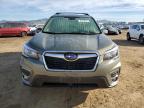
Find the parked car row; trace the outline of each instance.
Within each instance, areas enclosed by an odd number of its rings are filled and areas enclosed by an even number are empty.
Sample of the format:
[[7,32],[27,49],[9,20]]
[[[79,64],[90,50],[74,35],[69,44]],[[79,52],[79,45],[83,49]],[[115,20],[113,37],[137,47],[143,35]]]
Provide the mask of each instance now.
[[[44,24],[33,25],[29,25],[28,27],[28,25],[24,23],[12,22],[8,22],[4,23],[1,23],[0,26],[0,36],[21,36],[21,37],[25,36],[30,35],[34,36],[35,34],[40,32],[42,29],[44,25]],[[116,35],[121,34],[121,29],[117,28],[119,27],[107,26],[100,26],[101,30],[106,32],[104,33],[109,35],[114,34]]]
[[102,24],[100,27],[102,31],[106,30],[108,31],[104,34],[111,35],[117,35],[121,34],[121,29],[117,27],[109,26],[111,25],[106,26],[102,26]]
[[6,23],[1,23],[0,26],[0,36],[21,36],[21,37],[29,35],[35,35],[35,34],[40,32],[42,30],[43,26],[41,23],[41,25],[29,26],[28,25],[24,23],[14,22],[4,22]]
[[[144,23],[137,23],[135,24],[131,24],[128,28],[127,26],[128,30],[127,35],[127,40],[129,41],[133,39],[135,40],[139,40],[137,41],[141,44],[144,44]],[[117,35],[122,33],[121,29],[119,28],[121,27],[107,25],[107,27],[105,24],[105,26],[102,24],[100,24],[99,27],[100,27],[102,31],[104,31],[105,34],[110,35],[114,34]]]

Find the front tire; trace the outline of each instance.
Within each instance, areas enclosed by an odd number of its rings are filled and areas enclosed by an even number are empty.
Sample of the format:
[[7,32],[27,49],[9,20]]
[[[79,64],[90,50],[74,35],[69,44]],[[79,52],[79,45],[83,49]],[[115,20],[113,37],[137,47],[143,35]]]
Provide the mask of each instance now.
[[131,39],[130,35],[131,34],[127,33],[127,40],[130,41]]
[[119,35],[119,31],[118,32],[117,30],[116,35]]
[[121,30],[120,32],[119,30],[119,34],[122,34]]
[[21,32],[20,36],[21,34],[21,37],[27,36],[27,33],[25,32]]
[[139,38],[139,44],[144,44],[144,37],[141,35]]

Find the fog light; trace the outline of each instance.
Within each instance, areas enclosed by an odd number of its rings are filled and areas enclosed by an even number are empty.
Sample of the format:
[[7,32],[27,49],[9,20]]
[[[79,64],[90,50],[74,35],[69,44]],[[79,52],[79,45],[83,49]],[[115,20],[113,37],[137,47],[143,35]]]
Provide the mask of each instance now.
[[114,77],[116,78],[112,78],[112,80],[113,82],[118,80],[118,77]]
[[23,77],[25,80],[29,80],[30,78],[30,76],[23,75]]
[[31,72],[27,70],[23,69],[21,69],[22,73],[22,77],[26,80],[29,80],[31,76]]
[[117,77],[115,76],[119,75],[119,70],[120,69],[116,70],[111,73],[111,77]]
[[120,71],[120,69],[119,69],[117,70],[116,70],[111,73],[111,77],[113,82],[118,80],[119,75]]
[[115,77],[117,74],[117,72],[113,72],[111,75],[111,77]]

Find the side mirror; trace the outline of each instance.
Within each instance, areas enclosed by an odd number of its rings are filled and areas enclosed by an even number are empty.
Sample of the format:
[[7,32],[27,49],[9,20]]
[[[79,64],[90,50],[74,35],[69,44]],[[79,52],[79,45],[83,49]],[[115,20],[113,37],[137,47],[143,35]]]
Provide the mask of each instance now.
[[108,34],[108,30],[104,29],[101,31],[105,34]]
[[42,28],[37,28],[36,32],[38,33],[42,31]]

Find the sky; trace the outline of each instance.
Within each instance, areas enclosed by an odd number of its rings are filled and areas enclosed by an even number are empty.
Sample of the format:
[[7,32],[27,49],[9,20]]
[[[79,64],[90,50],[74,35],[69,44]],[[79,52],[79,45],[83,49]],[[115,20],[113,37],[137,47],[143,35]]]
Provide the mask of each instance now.
[[52,15],[57,12],[86,12],[88,13],[95,18],[95,19],[100,20],[104,19],[114,21],[125,21],[129,22],[136,21],[143,21],[144,19],[144,0],[8,0],[0,0],[0,20],[10,20],[14,21],[19,20],[34,20],[44,18],[48,18]]

